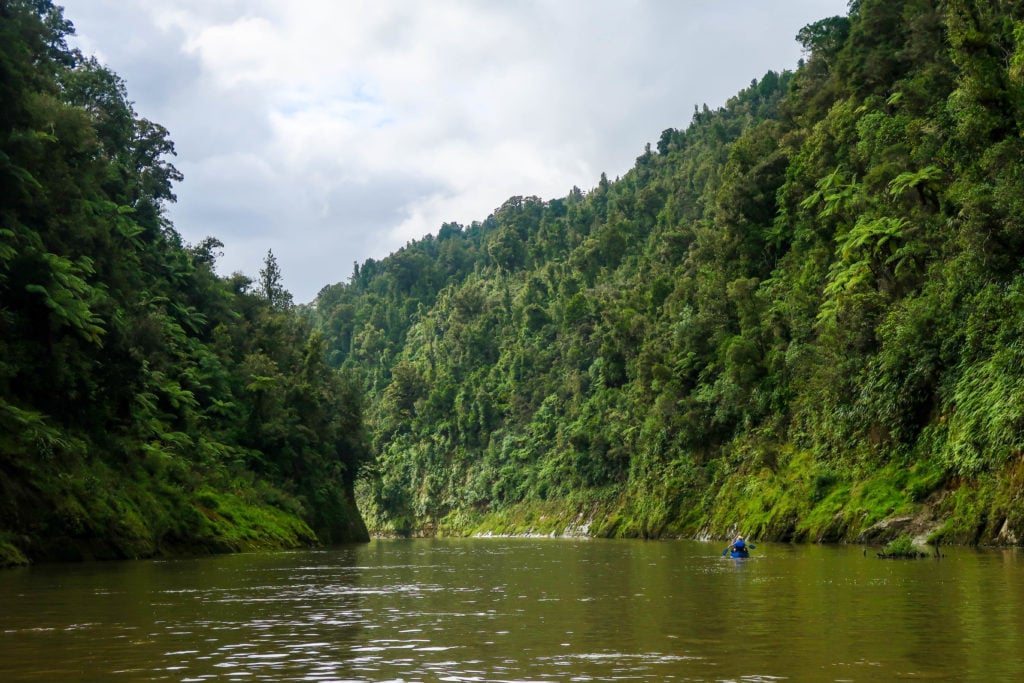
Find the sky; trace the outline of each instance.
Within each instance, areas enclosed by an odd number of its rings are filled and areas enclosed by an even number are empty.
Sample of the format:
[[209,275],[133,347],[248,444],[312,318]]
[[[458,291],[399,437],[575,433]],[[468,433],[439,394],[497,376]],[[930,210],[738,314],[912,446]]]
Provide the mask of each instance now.
[[297,304],[312,301],[323,286],[349,280],[355,262],[383,258],[409,242],[437,232],[442,223],[482,221],[512,195],[562,198],[575,186],[589,192],[604,172],[612,180],[629,170],[648,142],[654,146],[665,128],[686,128],[696,106],[718,107],[769,70],[794,69],[802,55],[794,36],[805,24],[846,12],[846,0],[227,0],[56,0],[76,29],[72,44],[119,74],[138,115],[167,127],[178,155],[170,161],[185,175],[167,214],[184,240],[193,245],[212,235],[225,244],[217,269],[222,276],[239,271],[255,279],[270,249]]

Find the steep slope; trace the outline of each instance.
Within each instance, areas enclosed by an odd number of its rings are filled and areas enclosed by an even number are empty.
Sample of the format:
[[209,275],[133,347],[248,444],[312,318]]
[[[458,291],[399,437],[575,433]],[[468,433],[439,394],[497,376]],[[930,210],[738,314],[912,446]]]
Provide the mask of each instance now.
[[763,537],[822,540],[880,539],[906,528],[956,542],[1016,541],[1024,531],[1020,484],[1024,474],[1022,308],[1024,11],[1012,2],[862,0],[851,4],[850,16],[824,19],[799,32],[809,58],[793,73],[768,74],[716,111],[698,110],[686,130],[667,130],[623,178],[554,201],[514,197],[481,224],[450,227],[356,273],[351,283],[325,289],[314,311],[338,363],[363,377],[378,464],[364,491],[374,527],[392,531],[561,530],[581,520],[592,533],[609,535],[724,534],[737,527]]
[[290,306],[270,254],[258,287],[246,277],[217,278],[212,267],[221,244],[213,237],[196,246],[185,245],[163,214],[180,174],[167,160],[175,152],[164,128],[135,115],[119,77],[67,47],[64,39],[73,29],[55,6],[44,1],[2,3],[0,10],[0,552],[0,565],[38,559],[107,558],[289,546],[368,537],[353,501],[352,484],[365,455],[359,394],[326,364],[322,342]]

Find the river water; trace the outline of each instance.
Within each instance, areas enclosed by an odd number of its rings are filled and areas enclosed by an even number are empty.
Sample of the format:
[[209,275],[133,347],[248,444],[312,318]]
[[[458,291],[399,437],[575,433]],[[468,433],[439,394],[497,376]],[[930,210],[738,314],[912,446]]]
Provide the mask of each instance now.
[[860,548],[759,544],[749,560],[721,558],[722,545],[687,541],[495,539],[384,540],[332,550],[249,554],[178,560],[48,565],[0,572],[0,681],[759,681],[1024,680],[1024,553],[946,548],[944,558],[910,561],[881,560]]

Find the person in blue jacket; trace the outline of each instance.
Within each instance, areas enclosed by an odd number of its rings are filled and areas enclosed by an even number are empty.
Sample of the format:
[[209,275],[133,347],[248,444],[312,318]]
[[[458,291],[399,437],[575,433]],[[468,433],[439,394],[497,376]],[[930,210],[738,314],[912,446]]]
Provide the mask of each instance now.
[[744,556],[748,554],[748,547],[743,536],[739,534],[729,547],[730,553]]

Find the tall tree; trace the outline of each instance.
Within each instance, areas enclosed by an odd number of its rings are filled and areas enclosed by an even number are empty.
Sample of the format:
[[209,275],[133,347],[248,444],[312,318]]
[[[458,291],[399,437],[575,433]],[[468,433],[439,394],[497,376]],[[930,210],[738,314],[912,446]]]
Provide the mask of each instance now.
[[258,290],[260,294],[269,304],[272,308],[281,310],[289,308],[293,304],[292,295],[283,287],[283,277],[277,261],[272,251],[268,249],[263,266],[259,272]]

